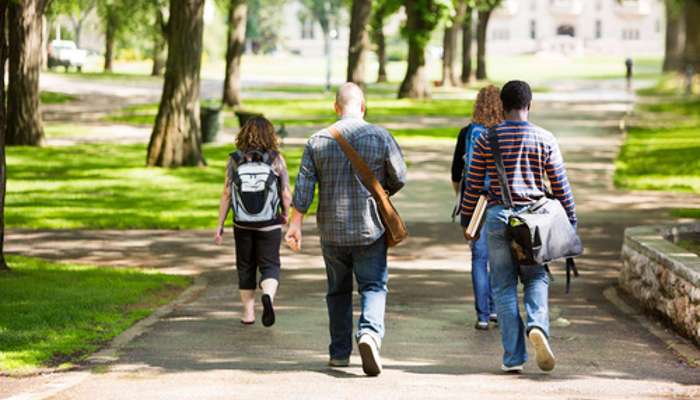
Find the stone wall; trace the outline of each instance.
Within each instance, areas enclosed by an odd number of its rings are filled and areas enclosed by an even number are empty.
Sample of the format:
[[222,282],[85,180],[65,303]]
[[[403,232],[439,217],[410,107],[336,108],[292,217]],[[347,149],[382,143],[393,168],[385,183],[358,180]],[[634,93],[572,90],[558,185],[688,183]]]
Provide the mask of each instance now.
[[619,280],[622,287],[640,301],[644,308],[666,319],[674,325],[680,333],[690,338],[700,347],[700,257],[673,244],[670,240],[673,236],[688,232],[700,232],[700,223],[674,226],[653,226],[629,228],[625,231],[625,236],[622,251],[623,266]]

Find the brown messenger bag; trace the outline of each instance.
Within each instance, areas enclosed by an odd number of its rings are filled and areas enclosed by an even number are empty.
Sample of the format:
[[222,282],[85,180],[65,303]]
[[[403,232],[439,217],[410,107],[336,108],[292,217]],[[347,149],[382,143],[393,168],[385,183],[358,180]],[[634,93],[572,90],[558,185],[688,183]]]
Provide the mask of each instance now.
[[329,131],[350,161],[359,177],[374,199],[377,205],[381,220],[385,229],[386,242],[388,247],[394,247],[400,243],[408,237],[408,232],[404,222],[396,210],[390,199],[388,194],[364,161],[358,153],[340,133],[335,127],[329,127]]

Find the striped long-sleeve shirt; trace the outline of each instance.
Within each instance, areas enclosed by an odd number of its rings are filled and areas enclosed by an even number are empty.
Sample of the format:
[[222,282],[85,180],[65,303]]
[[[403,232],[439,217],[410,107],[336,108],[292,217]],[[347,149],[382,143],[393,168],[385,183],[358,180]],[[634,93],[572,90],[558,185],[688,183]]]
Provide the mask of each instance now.
[[[529,205],[545,195],[545,179],[549,180],[553,196],[559,200],[565,209],[572,224],[576,224],[575,203],[557,141],[551,133],[526,121],[506,121],[496,127],[497,137],[514,205]],[[476,141],[473,157],[469,169],[462,200],[462,224],[466,227],[484,187],[485,176],[490,178],[488,197],[490,205],[502,202],[501,189],[488,137],[488,132],[484,132]]]

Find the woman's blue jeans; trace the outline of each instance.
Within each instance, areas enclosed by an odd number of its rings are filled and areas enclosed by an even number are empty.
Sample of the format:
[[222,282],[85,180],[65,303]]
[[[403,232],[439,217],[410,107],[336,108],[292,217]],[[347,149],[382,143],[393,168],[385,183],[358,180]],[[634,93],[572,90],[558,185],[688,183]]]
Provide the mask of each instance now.
[[490,313],[496,313],[491,290],[488,263],[489,259],[487,227],[484,225],[481,230],[479,238],[471,243],[471,273],[473,289],[475,300],[475,307],[478,320],[488,322]]
[[[533,328],[538,328],[549,337],[548,293],[549,278],[543,265],[536,266],[520,267],[512,255],[506,232],[508,217],[514,213],[520,211],[524,207],[517,207],[512,210],[501,206],[495,206],[488,209],[486,222],[488,233],[489,258],[491,269],[491,285],[496,306],[504,351],[503,364],[508,367],[524,364],[527,360],[527,354],[525,340],[526,333]],[[519,277],[524,287],[524,303],[527,320],[527,330],[520,316],[518,304],[518,281]]]

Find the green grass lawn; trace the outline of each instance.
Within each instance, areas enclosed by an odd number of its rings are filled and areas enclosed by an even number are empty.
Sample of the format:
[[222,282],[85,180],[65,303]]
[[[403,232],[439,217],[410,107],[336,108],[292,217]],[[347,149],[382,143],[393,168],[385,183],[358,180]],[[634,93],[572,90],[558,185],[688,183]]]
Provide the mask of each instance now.
[[179,292],[189,284],[188,278],[124,268],[110,268],[53,263],[33,258],[9,256],[8,260],[13,271],[9,273],[0,273],[0,291],[2,297],[0,311],[0,373],[18,374],[31,372],[39,367],[65,367],[77,362],[138,321],[147,316],[157,307],[174,299]]
[[[700,106],[700,98],[696,97],[684,98],[675,95],[680,81],[671,77],[663,77],[656,86],[640,92],[642,102],[635,108],[637,116],[634,120],[617,160],[614,180],[616,185],[623,188],[638,190],[680,191],[685,192],[700,193]],[[688,218],[700,218],[700,209],[678,209],[672,211],[672,216]]]
[[64,123],[48,122],[44,124],[44,131],[47,138],[53,138],[74,137],[87,136],[96,132],[90,125],[86,125],[70,123]]
[[40,91],[40,102],[43,104],[60,104],[71,101],[75,100],[75,96],[63,93],[47,91]]
[[615,183],[619,186],[632,189],[647,190],[659,190],[682,191],[700,193],[700,133],[697,128],[671,128],[667,129],[631,128],[618,158],[616,166]]
[[[245,101],[243,109],[247,111],[261,113],[272,120],[275,125],[299,126],[324,125],[333,123],[336,119],[331,95],[325,98],[267,99],[249,99]],[[473,101],[458,99],[444,99],[422,100],[378,98],[370,98],[367,103],[367,120],[371,122],[386,122],[408,117],[462,117],[466,119],[473,112]],[[116,113],[106,117],[107,121],[140,125],[152,125],[158,110],[158,103],[145,104],[129,106]],[[224,111],[224,126],[228,128],[237,128],[239,123],[231,111]]]
[[[7,149],[8,175],[8,188],[6,208],[6,224],[10,227],[41,228],[148,229],[179,229],[212,228],[216,226],[220,195],[223,188],[226,162],[232,146],[217,145],[205,146],[204,151],[209,167],[168,169],[145,167],[146,145],[91,144],[75,146],[34,148],[30,147],[12,147]],[[298,170],[302,148],[283,149],[293,181]]]

